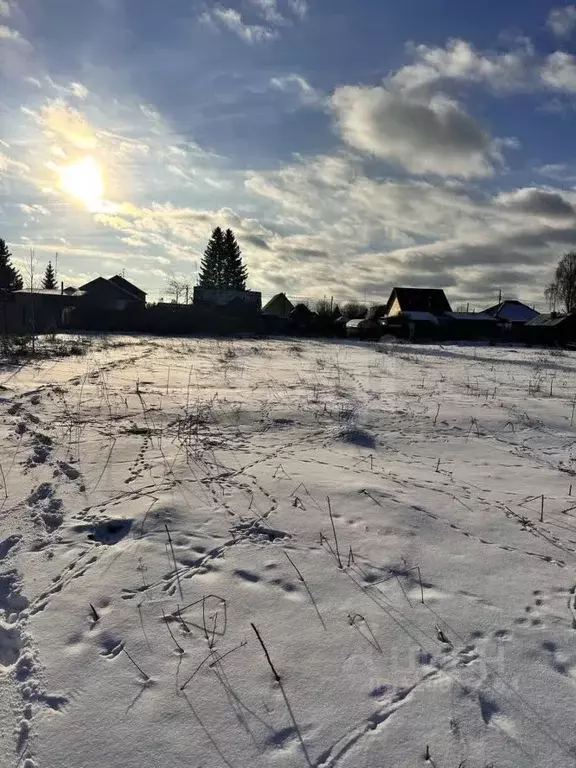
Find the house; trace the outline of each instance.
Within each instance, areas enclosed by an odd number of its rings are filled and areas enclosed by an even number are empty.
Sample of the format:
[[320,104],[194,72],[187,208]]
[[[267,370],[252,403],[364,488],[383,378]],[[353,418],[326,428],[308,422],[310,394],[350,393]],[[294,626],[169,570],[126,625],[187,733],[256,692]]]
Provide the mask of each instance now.
[[318,317],[316,313],[311,310],[303,303],[298,303],[290,313],[290,319],[293,323],[293,327],[300,332],[309,332],[314,325]]
[[389,317],[405,313],[423,312],[434,316],[438,316],[451,311],[451,307],[442,289],[420,288],[411,288],[395,287],[392,291],[387,303],[385,311],[385,315]]
[[98,277],[79,288],[85,295],[83,305],[85,309],[104,311],[121,311],[145,306],[146,294],[119,276],[109,279]]
[[109,279],[110,282],[118,286],[132,295],[141,302],[145,304],[147,295],[146,293],[120,275],[116,275]]
[[237,309],[240,302],[244,311],[260,312],[262,303],[262,297],[260,292],[248,290],[218,289],[214,289],[195,286],[193,293],[193,301],[195,305],[202,305],[222,308]]
[[496,317],[491,316],[485,312],[447,312],[439,320],[441,328],[441,335],[444,339],[451,340],[460,340],[495,341],[499,339],[501,334],[501,324]]
[[570,343],[576,342],[576,312],[564,314],[553,312],[552,313],[539,315],[532,320],[526,323],[523,329],[523,339],[528,343],[540,344],[556,346],[564,346]]
[[502,322],[515,326],[524,324],[538,317],[539,313],[531,307],[518,300],[506,300],[483,311],[483,314],[491,316]]
[[411,312],[401,312],[397,314],[384,317],[379,320],[382,335],[390,335],[411,340],[420,339],[426,339],[428,340],[438,338],[440,330],[439,327],[440,324],[439,317],[429,312],[417,311]]
[[67,325],[67,319],[71,311],[77,307],[84,297],[84,292],[75,289],[66,292],[62,285],[61,289],[49,290],[32,290],[24,289],[5,294],[0,302],[0,331],[8,333],[20,334],[53,332]]
[[262,312],[268,315],[272,315],[283,318],[289,318],[291,313],[294,309],[294,306],[284,293],[278,293],[263,307]]

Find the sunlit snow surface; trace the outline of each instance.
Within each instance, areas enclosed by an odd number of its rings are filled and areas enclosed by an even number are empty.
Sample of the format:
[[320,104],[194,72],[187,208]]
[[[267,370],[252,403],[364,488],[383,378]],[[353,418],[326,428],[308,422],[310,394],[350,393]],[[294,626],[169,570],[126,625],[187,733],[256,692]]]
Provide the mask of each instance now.
[[[231,341],[112,337],[93,339],[86,355],[0,368],[0,687],[0,764],[27,768],[270,767],[362,768],[572,766],[576,761],[576,622],[574,610],[576,535],[576,460],[576,354],[518,348],[380,344],[297,340]],[[283,686],[278,685],[251,623],[258,629]]]

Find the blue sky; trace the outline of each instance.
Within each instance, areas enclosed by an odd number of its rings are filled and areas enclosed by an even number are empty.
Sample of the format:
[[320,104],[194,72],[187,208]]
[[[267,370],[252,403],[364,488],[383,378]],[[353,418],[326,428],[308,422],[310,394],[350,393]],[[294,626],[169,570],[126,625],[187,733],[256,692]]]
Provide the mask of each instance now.
[[543,290],[559,257],[576,245],[576,164],[573,147],[576,100],[576,6],[545,1],[465,3],[443,0],[227,0],[222,2],[123,0],[0,0],[0,230],[22,267],[33,247],[39,271],[57,251],[60,279],[72,284],[121,271],[158,299],[170,277],[194,280],[210,229],[218,224],[235,229],[250,273],[250,286],[268,295],[281,290],[294,297],[384,300],[394,285],[444,286],[451,300],[480,308],[502,292],[544,307]]

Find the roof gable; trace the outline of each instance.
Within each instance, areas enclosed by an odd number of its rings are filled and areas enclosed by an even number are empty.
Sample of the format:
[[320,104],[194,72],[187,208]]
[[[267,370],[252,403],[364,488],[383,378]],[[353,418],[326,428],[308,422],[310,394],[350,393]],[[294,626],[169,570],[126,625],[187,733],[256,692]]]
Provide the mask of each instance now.
[[554,312],[547,314],[542,314],[537,316],[525,325],[533,327],[536,326],[555,327],[570,322],[574,317],[574,315],[568,314],[561,314]]
[[126,291],[132,295],[137,298],[145,299],[147,294],[135,285],[123,277],[119,275],[115,275],[109,279],[109,283],[110,282],[116,285]]
[[276,308],[289,312],[293,310],[294,306],[284,293],[278,293],[269,300],[262,310],[264,312],[269,311]]
[[100,277],[98,277],[93,280],[80,287],[80,290],[90,293],[92,291],[106,292],[108,295],[115,296],[126,299],[130,297],[133,301],[139,299],[135,295],[118,284],[110,280]]
[[415,288],[395,287],[392,292],[386,306],[386,315],[388,313],[397,299],[401,311],[406,312],[427,312],[438,315],[451,311],[451,307],[442,289],[424,288]]
[[518,300],[506,300],[485,310],[484,313],[492,316],[501,320],[506,320],[512,322],[528,322],[537,317],[539,313],[531,307]]

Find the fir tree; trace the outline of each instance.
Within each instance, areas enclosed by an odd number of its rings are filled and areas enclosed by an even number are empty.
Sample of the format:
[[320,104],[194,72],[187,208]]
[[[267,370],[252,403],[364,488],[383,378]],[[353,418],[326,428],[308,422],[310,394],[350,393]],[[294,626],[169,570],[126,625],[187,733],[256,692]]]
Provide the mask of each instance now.
[[246,283],[248,275],[247,269],[244,265],[242,260],[241,251],[234,234],[231,229],[227,229],[224,235],[223,262],[222,287],[227,289],[243,291],[246,289]]
[[12,265],[12,255],[5,241],[0,238],[0,291],[6,291],[10,292],[23,289],[23,281],[21,275]]
[[49,260],[42,283],[42,288],[46,290],[55,290],[57,287],[55,272],[53,266]]
[[224,287],[222,283],[224,252],[224,235],[220,227],[216,227],[213,232],[206,249],[201,264],[201,268],[198,285],[204,288],[209,288],[216,289]]

